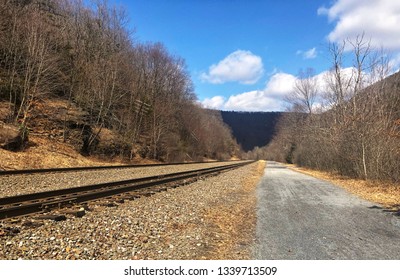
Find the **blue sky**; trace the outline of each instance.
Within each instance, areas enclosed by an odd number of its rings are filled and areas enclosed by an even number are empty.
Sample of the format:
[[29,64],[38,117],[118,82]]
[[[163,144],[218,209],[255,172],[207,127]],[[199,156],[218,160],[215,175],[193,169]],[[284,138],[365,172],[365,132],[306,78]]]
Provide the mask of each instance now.
[[296,75],[302,70],[312,66],[318,75],[327,70],[330,64],[327,48],[329,42],[340,42],[344,39],[353,37],[364,32],[374,46],[385,47],[395,54],[394,59],[399,58],[397,54],[400,50],[400,1],[386,0],[284,0],[280,1],[274,0],[113,0],[112,3],[125,9],[130,19],[129,28],[135,28],[134,36],[140,41],[162,42],[171,54],[180,56],[185,60],[194,85],[197,97],[204,106],[227,110],[252,111],[278,111],[286,109],[282,98],[291,90]]

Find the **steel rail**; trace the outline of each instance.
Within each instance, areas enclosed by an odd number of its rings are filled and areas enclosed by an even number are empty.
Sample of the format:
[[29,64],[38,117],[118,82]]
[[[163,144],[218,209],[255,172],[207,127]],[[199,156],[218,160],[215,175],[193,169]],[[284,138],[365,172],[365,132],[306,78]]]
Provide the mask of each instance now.
[[214,173],[217,173],[242,166],[250,163],[253,161],[248,161],[229,165],[206,168],[162,175],[105,183],[50,191],[0,198],[0,220],[23,215],[46,211],[53,208],[59,208],[65,205],[74,204],[111,196],[122,193],[129,192],[155,186],[184,180]]
[[219,163],[228,162],[232,161],[214,161],[212,162],[192,162],[186,163],[182,162],[178,163],[165,163],[147,164],[125,165],[100,166],[76,167],[56,168],[34,169],[7,170],[0,170],[0,176],[13,175],[29,174],[46,173],[70,172],[77,171],[89,171],[93,170],[112,169],[138,168],[149,167],[167,166],[174,165],[198,164]]

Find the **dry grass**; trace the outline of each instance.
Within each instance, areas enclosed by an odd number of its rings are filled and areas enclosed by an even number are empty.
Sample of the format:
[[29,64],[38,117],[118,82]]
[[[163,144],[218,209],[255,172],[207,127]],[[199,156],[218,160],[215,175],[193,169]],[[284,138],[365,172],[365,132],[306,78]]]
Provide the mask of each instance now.
[[[22,151],[16,152],[11,152],[0,148],[0,170],[12,170],[42,168],[71,167],[123,164],[124,162],[118,159],[113,160],[101,159],[93,157],[84,157],[71,144],[63,143],[59,136],[62,131],[59,126],[59,123],[64,121],[65,117],[74,122],[81,122],[85,114],[80,108],[66,100],[55,98],[46,98],[35,101],[30,117],[31,131],[29,138],[28,147]],[[0,101],[0,121],[5,119],[9,112],[9,103]],[[137,158],[130,164],[139,163],[144,164],[156,162],[154,161]],[[111,133],[104,128],[103,136],[108,139],[112,137]]]
[[215,228],[218,233],[219,238],[214,245],[206,259],[249,259],[251,253],[250,248],[254,241],[256,218],[256,197],[255,192],[257,184],[263,174],[265,166],[265,161],[259,161],[256,168],[252,170],[248,177],[240,183],[240,187],[233,192],[229,194],[230,199],[211,209],[205,214],[204,219],[206,223],[211,225],[211,228]]
[[362,198],[375,203],[378,203],[389,209],[398,210],[400,207],[400,185],[386,182],[374,181],[367,181],[359,179],[353,179],[326,172],[319,171],[303,168],[293,166],[289,165],[289,167],[295,170],[312,176],[318,178],[320,178],[333,183]]
[[85,157],[81,155],[71,146],[38,136],[30,136],[30,140],[29,147],[23,151],[19,152],[13,152],[2,149],[0,149],[0,170],[17,170],[22,169],[45,168],[88,166],[93,166],[119,164],[116,162],[107,162],[92,158]]

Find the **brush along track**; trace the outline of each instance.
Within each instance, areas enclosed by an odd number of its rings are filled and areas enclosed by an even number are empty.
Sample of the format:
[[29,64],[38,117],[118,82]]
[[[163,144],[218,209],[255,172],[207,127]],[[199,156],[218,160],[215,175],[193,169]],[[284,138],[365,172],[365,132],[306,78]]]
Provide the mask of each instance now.
[[242,166],[251,163],[251,161],[236,163],[231,165],[207,168],[200,169],[182,172],[142,178],[113,182],[91,185],[51,191],[8,197],[0,198],[0,220],[18,216],[41,212],[45,212],[55,208],[59,208],[64,206],[102,198],[133,191],[174,182],[179,182],[193,178],[197,178],[201,176],[206,176],[218,173]]

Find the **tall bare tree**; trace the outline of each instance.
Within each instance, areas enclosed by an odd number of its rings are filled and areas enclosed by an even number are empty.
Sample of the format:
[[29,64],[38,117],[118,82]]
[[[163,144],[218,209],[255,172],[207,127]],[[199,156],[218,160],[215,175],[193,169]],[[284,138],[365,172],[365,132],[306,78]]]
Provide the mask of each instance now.
[[292,110],[300,112],[304,112],[310,114],[314,113],[314,105],[317,97],[318,91],[318,83],[314,68],[307,68],[306,71],[301,70],[295,82],[295,85],[293,91],[287,95],[286,100],[292,105]]

